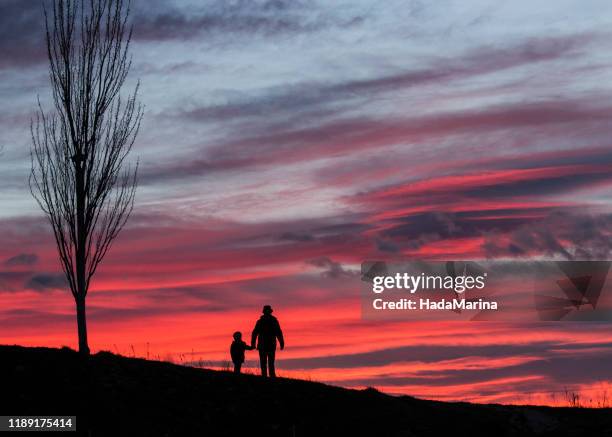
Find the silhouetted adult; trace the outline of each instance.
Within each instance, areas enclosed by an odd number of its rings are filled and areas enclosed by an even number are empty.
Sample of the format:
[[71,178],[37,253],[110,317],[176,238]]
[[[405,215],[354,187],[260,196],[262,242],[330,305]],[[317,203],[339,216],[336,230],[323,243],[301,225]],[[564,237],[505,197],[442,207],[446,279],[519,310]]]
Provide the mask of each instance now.
[[254,347],[257,339],[257,348],[259,352],[260,359],[261,373],[263,377],[268,377],[268,371],[271,378],[275,377],[275,355],[277,338],[280,345],[280,349],[284,350],[284,341],[283,334],[278,321],[272,314],[273,311],[270,305],[264,305],[262,312],[263,314],[257,322],[252,333],[251,342],[251,346]]

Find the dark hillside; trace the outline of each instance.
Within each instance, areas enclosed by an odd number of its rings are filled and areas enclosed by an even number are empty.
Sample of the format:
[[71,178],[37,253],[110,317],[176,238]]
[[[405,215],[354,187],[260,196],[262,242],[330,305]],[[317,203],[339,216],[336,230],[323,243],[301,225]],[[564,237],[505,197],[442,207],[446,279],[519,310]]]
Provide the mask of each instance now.
[[2,392],[4,409],[1,415],[77,415],[77,429],[95,436],[117,435],[168,436],[256,435],[265,433],[270,436],[323,436],[328,435],[409,436],[456,435],[477,436],[612,436],[612,410],[501,406],[434,402],[405,397],[392,397],[373,390],[350,390],[307,381],[284,379],[266,380],[250,375],[236,376],[230,373],[184,367],[167,363],[128,358],[108,353],[98,353],[85,360],[70,349],[28,348],[13,346],[0,346],[0,364],[3,377]]

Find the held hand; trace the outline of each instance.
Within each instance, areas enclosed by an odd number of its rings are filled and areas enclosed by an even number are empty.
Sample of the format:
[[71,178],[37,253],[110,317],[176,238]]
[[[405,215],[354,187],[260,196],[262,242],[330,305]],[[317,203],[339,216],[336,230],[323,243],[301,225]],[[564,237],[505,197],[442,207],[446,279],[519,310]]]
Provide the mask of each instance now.
[[281,351],[284,350],[284,344],[282,344],[281,343],[280,348]]

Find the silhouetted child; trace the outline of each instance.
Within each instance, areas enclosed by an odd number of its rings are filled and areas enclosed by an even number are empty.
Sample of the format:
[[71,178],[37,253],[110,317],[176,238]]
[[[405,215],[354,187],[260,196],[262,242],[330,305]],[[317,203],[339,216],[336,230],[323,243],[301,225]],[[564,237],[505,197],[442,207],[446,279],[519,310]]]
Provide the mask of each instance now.
[[241,367],[244,362],[245,358],[245,350],[251,350],[255,348],[246,344],[242,339],[242,333],[238,331],[233,334],[234,340],[231,345],[230,350],[232,361],[234,365],[234,373],[239,374],[241,371]]

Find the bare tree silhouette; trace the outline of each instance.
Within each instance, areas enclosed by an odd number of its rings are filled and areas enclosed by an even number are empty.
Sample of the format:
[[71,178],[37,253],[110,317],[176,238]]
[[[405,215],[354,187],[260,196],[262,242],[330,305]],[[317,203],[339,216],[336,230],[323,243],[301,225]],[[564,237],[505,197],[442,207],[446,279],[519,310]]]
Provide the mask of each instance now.
[[137,165],[133,168],[125,162],[137,135],[143,115],[143,107],[137,100],[138,84],[126,100],[120,97],[120,92],[131,66],[131,58],[128,52],[133,29],[127,23],[131,5],[121,0],[59,0],[53,3],[51,19],[45,7],[46,39],[54,111],[46,112],[39,101],[36,118],[30,123],[32,136],[30,190],[51,223],[62,266],[76,303],[79,346],[80,353],[88,354],[85,301],[92,277],[131,213],[137,184]]

